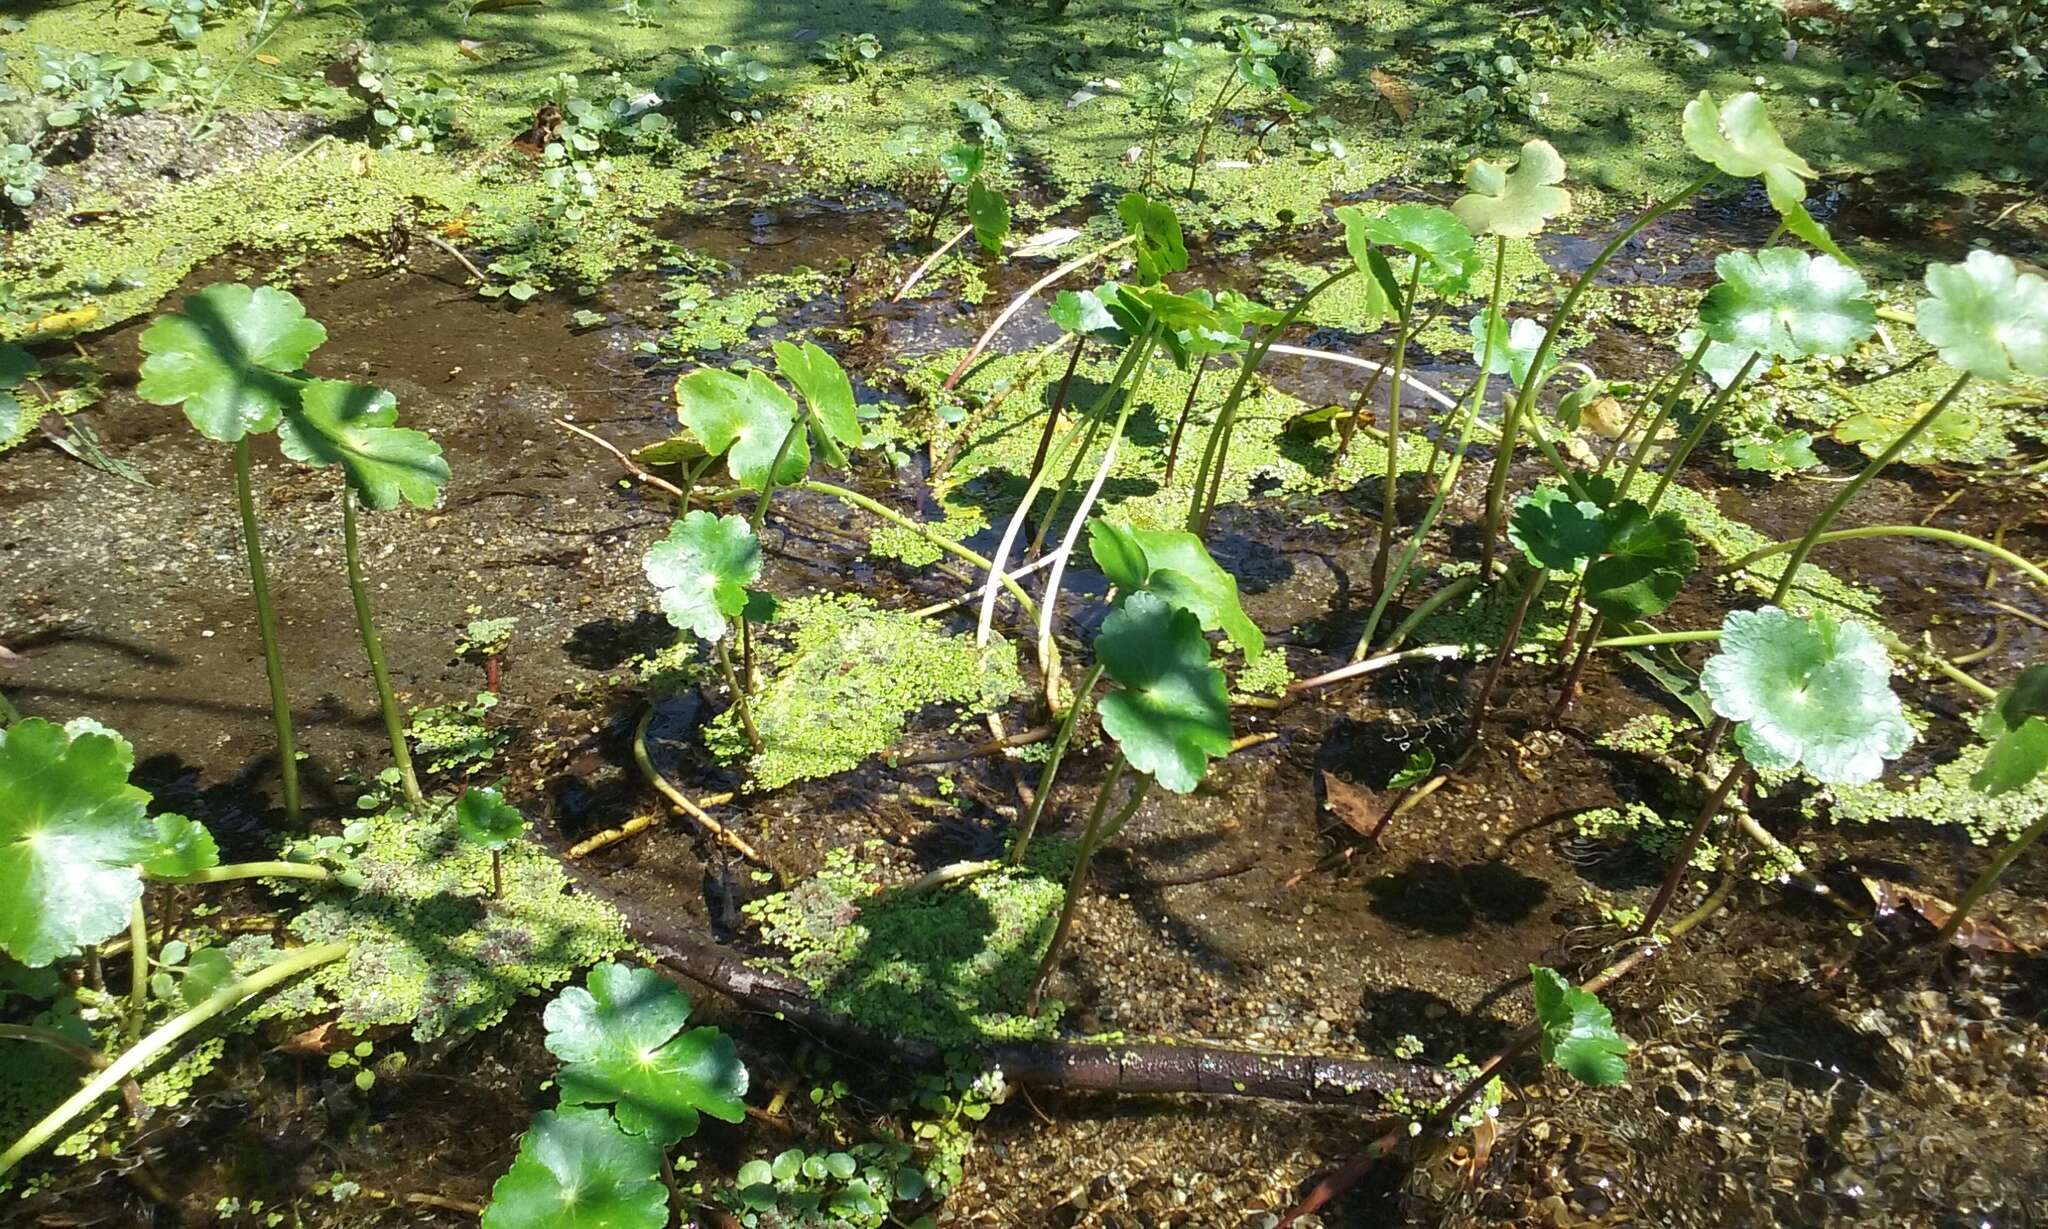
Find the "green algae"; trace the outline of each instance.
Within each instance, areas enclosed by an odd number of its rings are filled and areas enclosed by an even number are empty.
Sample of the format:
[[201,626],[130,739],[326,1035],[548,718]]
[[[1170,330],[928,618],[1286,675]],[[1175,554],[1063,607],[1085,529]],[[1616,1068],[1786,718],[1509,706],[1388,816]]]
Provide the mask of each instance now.
[[2048,810],[2048,777],[2038,778],[2025,788],[1993,798],[1971,787],[1970,778],[1980,769],[1989,748],[1978,742],[1928,772],[1908,774],[1863,786],[1827,786],[1801,804],[1808,817],[1824,817],[1836,823],[1914,822],[1961,829],[1974,844],[1984,845],[2013,839]]
[[[1014,645],[999,641],[978,649],[971,636],[947,634],[926,618],[883,609],[858,596],[812,596],[784,601],[757,641],[757,663],[768,681],[752,697],[752,716],[764,749],[749,760],[752,789],[764,791],[849,770],[894,745],[913,716],[932,705],[955,706],[959,721],[991,710],[1023,689]],[[726,759],[746,758],[750,750],[735,710],[727,710],[705,727],[706,744]]]
[[884,1034],[916,1038],[948,1046],[1047,1038],[1058,1032],[1057,1004],[1035,1018],[1018,1014],[1049,940],[1065,894],[1060,880],[1073,849],[1059,842],[1043,842],[1030,867],[994,869],[958,883],[923,890],[881,887],[849,848],[830,851],[820,872],[790,890],[746,906],[770,942],[785,950],[790,968],[825,1007]]
[[937,538],[957,543],[988,528],[989,522],[985,509],[943,498],[939,502],[941,517],[923,522],[921,531],[886,523],[869,537],[870,554],[876,557],[894,559],[912,567],[924,567],[940,561],[947,554],[931,540]]

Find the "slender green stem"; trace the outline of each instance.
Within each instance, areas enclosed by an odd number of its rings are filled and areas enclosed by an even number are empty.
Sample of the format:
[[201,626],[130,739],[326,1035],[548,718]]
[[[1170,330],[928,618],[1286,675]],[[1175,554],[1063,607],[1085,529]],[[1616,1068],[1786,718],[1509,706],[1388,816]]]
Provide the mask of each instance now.
[[345,957],[352,949],[347,943],[329,943],[301,949],[257,972],[229,984],[161,1026],[100,1069],[80,1090],[33,1126],[0,1155],[0,1176],[7,1173],[23,1160],[59,1136],[78,1117],[139,1070],[187,1036],[215,1018],[235,1009],[248,999],[309,970]]
[[1030,807],[1020,825],[1007,858],[1009,865],[1021,865],[1042,816],[1053,793],[1059,771],[1078,721],[1091,702],[1093,689],[1104,672],[1104,667],[1098,662],[1085,677],[1075,693],[1057,731]]
[[1646,511],[1654,512],[1679,470],[1704,437],[1711,424],[1719,417],[1761,357],[1753,352],[1737,375],[1701,412],[1677,448],[1666,462],[1658,482],[1645,503]]
[[1170,488],[1173,483],[1181,441],[1195,406],[1202,382],[1208,368],[1206,356],[1196,356],[1195,369],[1187,396],[1171,436],[1162,485]]
[[149,965],[149,934],[144,902],[139,898],[132,907],[130,930],[131,984],[129,995],[129,1009],[125,1031],[131,1045],[139,1038],[147,1014]]
[[4,729],[18,723],[23,720],[23,715],[8,699],[4,693],[0,693],[0,729]]
[[1382,494],[1382,506],[1376,551],[1371,570],[1371,580],[1375,593],[1385,586],[1390,569],[1390,558],[1396,521],[1402,406],[1406,354],[1410,337],[1409,325],[1419,284],[1422,261],[1416,258],[1399,312],[1398,332],[1393,358],[1386,446],[1387,455]]
[[807,427],[807,414],[799,413],[779,444],[773,460],[764,478],[764,485],[750,520],[750,526],[756,535],[760,534],[776,483],[776,478],[795,442]]
[[1184,194],[1193,192],[1197,184],[1199,172],[1206,150],[1209,138],[1231,95],[1232,88],[1238,83],[1234,71],[1225,81],[1210,109],[1191,159],[1190,175]]
[[1896,458],[1942,414],[1968,384],[1971,376],[1964,371],[1939,398],[1855,478],[1845,485],[1832,501],[1817,515],[1792,550],[1792,555],[1771,598],[1772,604],[1781,604],[1792,586],[1795,577],[1820,536],[1849,502]]
[[2017,838],[2008,844],[1974,882],[1957,903],[1949,919],[1938,931],[1935,937],[1936,943],[1945,943],[1953,938],[1969,915],[1993,889],[2001,877],[2019,857],[2048,831],[2048,811],[2044,813]]
[[[1729,795],[1748,778],[1752,770],[1747,761],[1740,761],[1724,775],[1707,797],[1686,839],[1673,856],[1674,861],[1636,932],[1639,937],[1653,936],[1657,922],[1667,910],[1690,869],[1693,857],[1703,837]],[[1700,757],[1703,767],[1732,724],[1727,718],[1718,718],[1707,734]]]
[[1707,629],[1634,635],[1595,640],[1592,644],[1593,649],[1612,649],[1716,641],[1722,634],[1719,629]]
[[1711,339],[1703,339],[1686,359],[1656,413],[1631,452],[1630,461],[1616,489],[1624,496],[1650,454],[1663,427],[1690,383],[1711,344]]
[[98,1052],[59,1033],[34,1026],[0,1022],[0,1041],[17,1041],[37,1044],[62,1053],[88,1069],[98,1069],[107,1066],[107,1059]]
[[[1565,322],[1570,318],[1577,302],[1613,257],[1644,228],[1703,189],[1720,174],[1712,169],[1640,215],[1610,241],[1572,284],[1550,321],[1528,370],[1542,372]],[[1482,576],[1489,573],[1500,527],[1506,486],[1512,465],[1520,423],[1532,404],[1537,385],[1533,379],[1526,384],[1502,419],[1500,444],[1489,483],[1483,525],[1481,568]]]
[[[934,547],[959,558],[985,571],[991,570],[993,565],[989,559],[955,541],[931,533],[930,527],[858,492],[821,481],[808,479],[791,485],[798,489],[835,498],[901,527],[920,534]],[[1028,616],[1035,621],[1037,614],[1036,602],[1013,580],[1005,574],[1002,585],[1022,606]]]
[[238,503],[245,551],[266,668],[277,748],[282,798],[287,822],[296,826],[301,818],[297,756],[288,696],[274,612],[254,504],[249,441],[246,436],[234,443],[233,454]]
[[690,508],[691,496],[702,477],[718,459],[716,456],[706,456],[693,466],[684,466],[684,480],[677,497],[676,518],[680,519],[688,514]]
[[[1380,592],[1351,658],[1355,662],[1366,657],[1377,629],[1394,594],[1400,589],[1448,500],[1462,466],[1489,383],[1496,330],[1488,328],[1481,352],[1478,378],[1467,394],[1468,401],[1456,441],[1435,496],[1411,536],[1407,548]],[[1504,282],[1504,239],[1497,239],[1494,263],[1495,275],[1487,312],[1496,314],[1500,308]],[[1482,569],[1480,580],[1490,579],[1490,574]]]
[[[1027,480],[1036,477],[1043,468],[1057,432],[1059,422],[1068,400],[1072,381],[1086,342],[1086,334],[1077,334],[1066,369],[1056,390],[1053,403],[1049,409]],[[1169,475],[1171,470],[1171,455],[1169,461]]]
[[[1887,537],[1918,537],[1940,541],[1977,551],[1998,559],[2044,587],[2048,587],[2048,571],[2003,547],[1979,538],[1953,531],[1918,525],[1881,525],[1825,532],[1814,536],[1813,545],[1818,546],[1834,542]],[[1800,540],[1787,540],[1751,552],[1724,567],[1723,571],[1740,571],[1759,561],[1795,549]]]
[[1479,579],[1475,574],[1454,579],[1419,604],[1389,635],[1381,647],[1383,651],[1396,650],[1417,627],[1447,603],[1460,599],[1478,586]]
[[752,718],[750,702],[746,689],[741,686],[733,665],[727,637],[721,636],[714,644],[714,651],[727,686],[734,698],[734,703],[750,747],[757,756],[763,751],[763,745]]
[[1219,497],[1237,411],[1253,374],[1261,364],[1269,349],[1318,296],[1357,272],[1355,265],[1331,274],[1297,298],[1278,321],[1259,334],[1250,347],[1207,440],[1197,473],[1187,526],[1189,531],[1204,535]]
[[1504,632],[1501,642],[1474,699],[1471,721],[1475,736],[1483,724],[1493,695],[1507,663],[1517,647],[1528,612],[1547,580],[1547,569],[1535,568],[1526,580]]
[[1046,984],[1057,965],[1059,955],[1069,935],[1085,886],[1092,858],[1103,842],[1122,829],[1148,794],[1153,782],[1150,776],[1141,776],[1116,818],[1108,823],[1104,821],[1110,799],[1127,766],[1120,756],[1099,789],[1082,837],[1055,930],[1035,976],[1025,1007],[1026,1014],[1036,1014]]
[[354,495],[348,483],[344,480],[341,493],[347,575],[360,636],[372,673],[392,754],[408,804],[415,809],[424,807],[424,800],[407,742],[403,716],[397,702],[381,646],[362,566]]
[[318,864],[283,861],[265,861],[220,865],[206,868],[185,875],[171,876],[145,875],[152,882],[187,884],[208,884],[262,878],[295,879],[326,881],[336,879],[334,872]]

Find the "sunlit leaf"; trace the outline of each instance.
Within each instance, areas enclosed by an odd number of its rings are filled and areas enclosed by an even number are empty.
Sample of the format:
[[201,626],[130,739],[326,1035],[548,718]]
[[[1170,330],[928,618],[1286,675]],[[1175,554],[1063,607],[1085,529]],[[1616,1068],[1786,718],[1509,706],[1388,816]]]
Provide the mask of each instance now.
[[985,151],[981,145],[962,142],[939,153],[939,161],[943,172],[949,181],[956,185],[965,185],[979,175],[985,162]]
[[1891,665],[1884,647],[1866,627],[1854,621],[1839,622],[1822,612],[1804,619],[1771,605],[1758,610],[1732,612],[1724,621],[1720,650],[1703,669],[1700,683],[1718,715],[1741,723],[1736,736],[1748,760],[1760,769],[1785,772],[1803,766],[1808,774],[1825,784],[1866,784],[1880,777],[1885,762],[1902,755],[1914,737],[1889,682]]
[[527,820],[517,809],[506,803],[495,788],[466,788],[457,802],[455,811],[458,830],[465,841],[480,848],[491,850],[503,849],[517,839],[527,828]]
[[682,1029],[692,1010],[688,997],[654,971],[607,963],[592,968],[585,987],[566,988],[544,1011],[547,1049],[566,1064],[558,1080],[563,1104],[610,1104],[623,1129],[667,1146],[695,1133],[703,1113],[731,1123],[743,1120],[749,1078],[729,1039],[717,1028]]
[[133,756],[124,740],[93,732],[74,736],[45,720],[29,718],[0,733],[0,951],[32,969],[71,956],[124,930],[143,889],[138,864],[159,852],[158,832],[144,815],[150,795],[128,783]]
[[159,878],[177,878],[189,876],[219,864],[219,853],[215,838],[203,825],[182,815],[161,813],[152,819],[157,839],[155,848],[142,864],[146,874]]
[[1376,246],[1394,247],[1423,262],[1421,283],[1432,286],[1468,280],[1479,260],[1471,232],[1457,214],[1437,206],[1395,204],[1372,214],[1357,206],[1339,207],[1334,217],[1344,226],[1347,251],[1362,272],[1366,269],[1366,253]]
[[[1483,311],[1470,319],[1468,329],[1473,339],[1473,360],[1476,365],[1490,353],[1489,367],[1492,374],[1508,376],[1518,389],[1530,378],[1531,368],[1546,332],[1545,326],[1534,319],[1520,318],[1504,323],[1501,318]],[[1555,345],[1546,359],[1546,371],[1554,369],[1562,356]],[[1486,327],[1490,317],[1493,328],[1492,348],[1487,350]]]
[[[809,467],[810,451],[806,435],[800,432],[788,439],[800,413],[795,402],[761,370],[750,371],[744,376],[715,368],[701,368],[678,379],[676,386],[679,420],[695,434],[710,454],[726,456],[729,473],[741,486],[758,491],[768,484],[770,468],[775,466],[773,481],[778,485],[801,480]],[[777,453],[782,452],[782,465],[775,467]]]
[[1111,340],[1120,338],[1121,330],[1098,292],[1090,290],[1075,291],[1063,290],[1058,293],[1047,314],[1052,322],[1068,333]]
[[1098,518],[1090,522],[1090,549],[1098,565],[1125,596],[1146,589],[1196,616],[1204,630],[1222,630],[1250,660],[1264,652],[1264,635],[1243,611],[1235,578],[1215,562],[1197,534],[1183,531],[1144,530]]
[[1586,501],[1574,501],[1563,489],[1542,486],[1517,501],[1509,523],[1509,538],[1536,567],[1575,573],[1607,549],[1608,528],[1600,505]]
[[662,1154],[658,1144],[623,1131],[608,1112],[590,1110],[563,1110],[538,1113],[522,1138],[514,1165],[493,1185],[490,1202],[481,1217],[481,1229],[661,1229],[669,1223],[669,1195],[661,1180]]
[[1540,233],[1547,221],[1568,211],[1572,202],[1569,192],[1555,185],[1563,183],[1566,169],[1564,160],[1547,141],[1533,140],[1523,146],[1519,160],[1513,165],[1474,159],[1466,166],[1465,181],[1470,191],[1453,203],[1452,211],[1472,232],[1510,238],[1525,238]]
[[1011,217],[1008,202],[1001,193],[987,186],[978,178],[968,184],[965,205],[977,243],[991,254],[1000,255],[1011,225]]
[[1573,986],[1553,969],[1531,965],[1532,986],[1543,1057],[1579,1081],[1592,1085],[1617,1085],[1625,1082],[1630,1043],[1615,1030],[1611,1014],[1592,992]]
[[287,406],[279,426],[280,447],[289,458],[317,466],[340,465],[352,490],[364,506],[378,511],[395,507],[402,500],[419,507],[432,507],[450,475],[439,444],[422,432],[396,426],[395,397],[382,389],[340,381],[312,380],[305,384],[299,403]]
[[1724,173],[1739,178],[1759,178],[1789,231],[1845,264],[1849,261],[1803,205],[1807,181],[1816,175],[1812,167],[1784,144],[1760,96],[1752,92],[1741,93],[1718,105],[1710,92],[1703,91],[1684,110],[1681,132],[1693,153]]
[[1924,281],[1931,295],[1917,304],[1917,328],[1923,338],[1936,347],[1945,363],[1985,379],[2006,383],[2024,376],[2048,379],[2048,280],[2034,273],[2021,273],[2011,258],[1977,249],[1961,264],[1935,264],[1927,268]]
[[1813,256],[1790,248],[1769,248],[1757,253],[1729,252],[1715,262],[1721,281],[1709,291],[1700,308],[1700,320],[1709,338],[1739,351],[1790,358],[1847,354],[1876,330],[1875,309],[1865,297],[1866,283],[1860,274],[1828,255]]
[[1135,237],[1135,257],[1140,283],[1144,285],[1155,283],[1167,275],[1184,271],[1188,264],[1188,257],[1178,217],[1170,206],[1137,192],[1131,192],[1122,197],[1118,205],[1118,212],[1129,233]]
[[831,441],[848,448],[859,447],[863,433],[858,422],[855,396],[850,377],[832,355],[814,343],[806,342],[799,346],[786,341],[777,341],[772,348],[777,368],[803,398],[811,413],[830,435]]
[[648,549],[643,561],[644,572],[658,591],[663,609],[672,625],[711,643],[719,640],[726,634],[728,618],[740,616],[747,606],[746,586],[759,577],[761,566],[759,543],[745,518],[735,515],[720,516],[699,508],[671,525],[665,540]]
[[1209,663],[1209,647],[1195,615],[1146,590],[1131,594],[1108,616],[1095,640],[1096,657],[1119,687],[1100,701],[1102,727],[1116,742],[1133,769],[1152,775],[1160,785],[1176,793],[1190,793],[1203,777],[1209,759],[1228,753],[1232,741],[1224,675]]
[[144,400],[158,405],[183,405],[188,421],[207,438],[234,443],[250,432],[270,431],[297,396],[296,383],[282,377],[297,371],[327,336],[323,326],[308,318],[296,297],[276,289],[227,283],[210,286],[186,298],[181,312],[160,315],[142,334],[138,343],[145,356],[136,393]]

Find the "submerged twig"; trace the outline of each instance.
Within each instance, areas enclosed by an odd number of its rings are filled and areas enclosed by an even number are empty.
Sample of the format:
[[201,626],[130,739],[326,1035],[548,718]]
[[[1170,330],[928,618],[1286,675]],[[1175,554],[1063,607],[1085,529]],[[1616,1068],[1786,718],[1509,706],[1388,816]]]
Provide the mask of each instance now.
[[698,804],[688,798],[653,765],[646,738],[654,712],[653,706],[649,704],[636,725],[632,742],[632,751],[636,764],[650,784],[680,811],[699,823],[715,840],[725,843],[746,859],[774,874],[780,885],[786,886],[792,881],[780,866],[763,855],[730,829],[711,816]]

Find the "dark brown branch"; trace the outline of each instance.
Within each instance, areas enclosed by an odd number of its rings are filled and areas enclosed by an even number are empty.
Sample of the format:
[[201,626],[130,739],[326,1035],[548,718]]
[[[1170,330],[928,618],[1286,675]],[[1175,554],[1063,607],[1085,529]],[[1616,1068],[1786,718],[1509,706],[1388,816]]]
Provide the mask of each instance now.
[[[1391,1099],[1427,1103],[1451,1095],[1458,1081],[1440,1068],[1393,1060],[1259,1053],[1180,1044],[1099,1044],[1049,1042],[996,1044],[976,1052],[1014,1083],[1064,1091],[1133,1094],[1191,1094],[1301,1102],[1378,1106]],[[753,964],[727,948],[689,936],[667,919],[654,917],[578,868],[569,868],[584,890],[621,910],[633,939],[655,956],[662,969],[718,991],[750,1011],[772,1016],[851,1049],[915,1066],[938,1066],[946,1060],[945,1048],[926,1041],[881,1035],[819,1005],[795,978]]]

